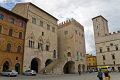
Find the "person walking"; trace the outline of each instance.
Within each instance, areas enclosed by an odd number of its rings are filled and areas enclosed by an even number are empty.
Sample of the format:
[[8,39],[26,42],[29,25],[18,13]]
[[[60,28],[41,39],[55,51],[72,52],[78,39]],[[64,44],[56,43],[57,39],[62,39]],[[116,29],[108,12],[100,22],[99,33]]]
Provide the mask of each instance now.
[[108,71],[106,71],[105,73],[104,71],[105,80],[110,80],[110,76]]
[[78,70],[79,75],[81,75],[81,70]]
[[101,69],[100,69],[97,76],[99,79],[99,80],[103,80],[103,72],[101,72]]

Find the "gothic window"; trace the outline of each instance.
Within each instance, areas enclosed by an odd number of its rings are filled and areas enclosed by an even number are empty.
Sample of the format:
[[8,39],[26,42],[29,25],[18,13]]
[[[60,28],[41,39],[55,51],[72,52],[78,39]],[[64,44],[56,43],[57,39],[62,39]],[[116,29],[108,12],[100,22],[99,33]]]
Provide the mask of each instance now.
[[36,24],[36,18],[33,18],[32,16],[32,23],[35,24]]
[[3,20],[4,16],[5,15],[0,14],[0,20]]
[[17,52],[20,53],[21,51],[21,46],[18,46],[17,48]]
[[108,53],[110,50],[110,48],[108,46],[107,49]]
[[49,51],[49,45],[46,45],[46,51]]
[[43,51],[43,45],[44,44],[40,43],[41,50]]
[[13,29],[9,29],[9,36],[12,36],[13,32]]
[[39,49],[43,51],[43,44],[42,43],[38,43],[38,49]]
[[115,59],[115,55],[112,55],[112,59]]
[[0,25],[0,34],[2,31],[2,25]]
[[29,41],[29,47],[32,48],[34,47],[34,41],[30,40]]
[[29,39],[29,47],[31,47],[31,41]]
[[69,51],[67,54],[68,57],[71,57],[71,53]]
[[22,39],[22,32],[19,32],[19,38]]
[[11,45],[12,44],[8,43],[6,49],[6,51],[10,51],[11,49]]
[[53,58],[56,58],[56,50],[54,50],[53,53]]
[[103,55],[103,60],[105,60],[105,55]]
[[42,36],[44,36],[44,32],[42,32]]

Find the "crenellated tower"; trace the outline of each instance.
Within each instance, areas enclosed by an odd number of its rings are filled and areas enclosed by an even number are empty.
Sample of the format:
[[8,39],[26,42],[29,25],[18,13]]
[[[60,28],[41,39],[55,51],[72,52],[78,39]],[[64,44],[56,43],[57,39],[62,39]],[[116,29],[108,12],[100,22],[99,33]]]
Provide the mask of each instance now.
[[95,41],[98,37],[102,37],[109,34],[108,26],[108,22],[104,17],[100,15],[100,16],[95,17],[92,19],[93,23],[94,33],[95,37]]

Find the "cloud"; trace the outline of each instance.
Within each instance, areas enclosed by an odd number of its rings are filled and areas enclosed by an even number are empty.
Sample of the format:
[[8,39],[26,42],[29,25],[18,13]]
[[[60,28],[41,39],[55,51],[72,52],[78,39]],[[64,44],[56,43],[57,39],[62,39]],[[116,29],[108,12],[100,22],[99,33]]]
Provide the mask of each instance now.
[[[115,31],[120,30],[119,17],[120,19],[120,4],[119,6],[120,0],[115,0],[117,1],[111,0],[58,0],[60,1],[54,0],[17,0],[19,1],[15,0],[9,0],[12,1],[15,3],[20,2],[31,2],[48,12],[59,19],[59,22],[61,22],[69,18],[73,18],[75,19],[83,25],[85,29],[85,33],[86,47],[87,53],[91,53],[95,54],[95,45],[93,33],[92,18],[99,15],[102,15],[108,20],[109,24],[110,31]],[[0,0],[0,2],[3,2],[3,0]]]

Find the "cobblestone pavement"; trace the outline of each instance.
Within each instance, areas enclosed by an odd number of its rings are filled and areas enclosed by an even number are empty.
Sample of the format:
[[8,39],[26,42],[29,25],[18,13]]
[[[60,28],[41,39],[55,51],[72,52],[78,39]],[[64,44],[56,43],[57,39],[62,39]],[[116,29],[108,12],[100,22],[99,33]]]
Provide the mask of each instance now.
[[[96,76],[98,74],[96,73],[85,73],[79,76],[78,74],[71,74],[57,75],[43,75],[39,74],[36,76],[26,76],[20,75],[17,77],[6,77],[0,76],[0,80],[98,80]],[[112,80],[120,80],[120,73],[114,72],[115,73],[110,73],[111,79]]]

